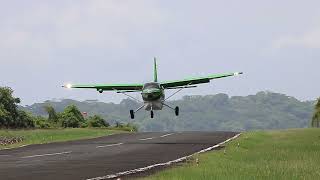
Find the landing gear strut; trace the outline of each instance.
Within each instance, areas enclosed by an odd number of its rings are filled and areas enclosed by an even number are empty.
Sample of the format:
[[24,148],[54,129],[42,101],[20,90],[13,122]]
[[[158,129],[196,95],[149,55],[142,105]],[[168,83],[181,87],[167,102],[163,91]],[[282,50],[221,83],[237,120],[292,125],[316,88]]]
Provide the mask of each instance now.
[[162,104],[167,107],[173,110],[174,110],[176,116],[179,116],[179,111],[180,111],[178,106],[174,108],[168,105],[163,102]]

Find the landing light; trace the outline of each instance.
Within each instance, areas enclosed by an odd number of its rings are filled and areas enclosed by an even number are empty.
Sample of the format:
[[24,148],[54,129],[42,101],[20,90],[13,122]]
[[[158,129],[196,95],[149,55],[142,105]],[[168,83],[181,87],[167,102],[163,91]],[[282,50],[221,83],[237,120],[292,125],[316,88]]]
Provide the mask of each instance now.
[[237,76],[243,74],[242,72],[236,72],[235,71],[234,76]]
[[72,88],[72,84],[66,84],[65,87],[69,89]]

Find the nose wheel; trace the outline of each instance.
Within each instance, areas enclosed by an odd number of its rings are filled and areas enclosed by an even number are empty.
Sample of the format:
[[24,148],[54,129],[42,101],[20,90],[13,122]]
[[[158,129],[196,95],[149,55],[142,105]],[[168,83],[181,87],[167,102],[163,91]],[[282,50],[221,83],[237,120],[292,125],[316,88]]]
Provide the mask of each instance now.
[[130,115],[131,119],[134,119],[135,117],[134,110],[130,110]]
[[179,107],[176,107],[175,110],[175,115],[178,116],[179,116]]
[[154,118],[154,111],[151,111],[151,118]]

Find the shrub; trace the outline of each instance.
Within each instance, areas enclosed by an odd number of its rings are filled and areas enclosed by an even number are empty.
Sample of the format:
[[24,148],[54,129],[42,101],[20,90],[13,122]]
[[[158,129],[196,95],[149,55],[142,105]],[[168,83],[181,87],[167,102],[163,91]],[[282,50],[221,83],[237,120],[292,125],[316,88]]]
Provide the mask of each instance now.
[[41,116],[36,116],[38,117],[34,117],[34,124],[36,128],[51,128],[52,126],[53,125],[49,123],[47,119]]
[[97,115],[95,115],[88,118],[88,127],[109,127],[110,125],[110,124],[106,122],[103,118]]
[[12,121],[12,126],[16,128],[33,128],[35,127],[33,119],[34,117],[30,114],[24,111],[18,110],[18,115],[15,121],[13,123]]
[[81,124],[85,122],[84,118],[81,113],[75,105],[69,105],[71,106],[67,106],[64,111],[60,116],[60,120],[61,126],[66,128],[69,127],[76,128],[81,126]]

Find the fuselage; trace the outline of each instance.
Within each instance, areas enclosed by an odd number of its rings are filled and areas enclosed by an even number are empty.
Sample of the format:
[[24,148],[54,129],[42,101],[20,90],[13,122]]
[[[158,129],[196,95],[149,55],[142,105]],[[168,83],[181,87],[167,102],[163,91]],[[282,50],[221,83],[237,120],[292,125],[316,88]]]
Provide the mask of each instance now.
[[165,97],[164,90],[159,83],[153,82],[149,83],[146,83],[143,87],[141,95],[145,105],[145,109],[149,111],[152,110],[161,110],[163,107],[163,102]]

